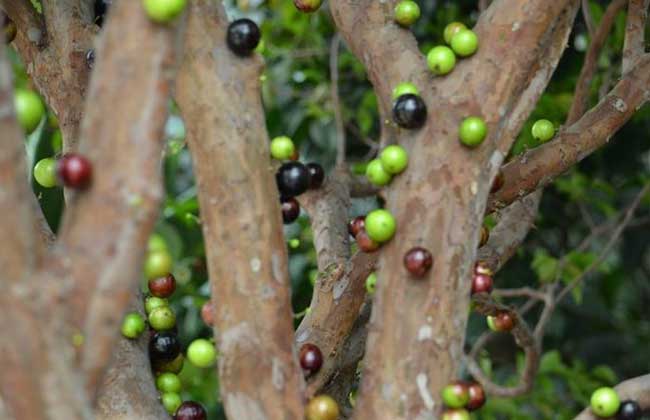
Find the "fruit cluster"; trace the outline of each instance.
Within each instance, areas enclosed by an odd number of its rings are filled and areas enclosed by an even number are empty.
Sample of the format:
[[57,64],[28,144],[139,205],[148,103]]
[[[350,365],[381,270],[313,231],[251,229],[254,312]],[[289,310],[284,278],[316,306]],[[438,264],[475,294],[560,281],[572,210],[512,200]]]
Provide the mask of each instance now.
[[378,158],[369,162],[366,169],[366,176],[369,182],[377,186],[383,186],[389,184],[393,176],[402,173],[406,168],[408,164],[408,154],[405,149],[398,145],[390,145],[383,149]]
[[350,235],[355,238],[358,246],[363,252],[369,253],[378,250],[381,244],[388,242],[394,236],[396,229],[396,221],[393,215],[388,211],[384,209],[377,209],[372,211],[365,216],[361,216],[357,217],[351,221],[348,226],[348,230]]
[[34,178],[38,184],[45,188],[49,188],[61,185],[68,188],[81,190],[86,188],[91,184],[93,171],[91,162],[82,155],[74,153],[68,153],[58,159],[52,158],[44,158],[37,162],[33,169]]
[[486,398],[484,391],[481,385],[476,382],[456,381],[443,388],[441,395],[443,402],[446,407],[442,419],[445,420],[469,420],[470,416],[469,412],[477,410],[485,404]]
[[629,400],[621,401],[620,397],[615,389],[608,387],[603,387],[596,390],[592,395],[590,401],[590,408],[594,415],[601,418],[610,418],[615,416],[617,420],[636,420],[640,419],[642,415],[642,411],[639,403],[633,400]]

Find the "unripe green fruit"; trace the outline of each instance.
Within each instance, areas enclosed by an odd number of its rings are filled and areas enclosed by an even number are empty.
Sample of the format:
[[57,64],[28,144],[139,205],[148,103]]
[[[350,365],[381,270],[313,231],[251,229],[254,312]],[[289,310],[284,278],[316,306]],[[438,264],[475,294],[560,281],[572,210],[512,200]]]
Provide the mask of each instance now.
[[443,389],[441,393],[443,402],[447,407],[452,408],[461,408],[465,406],[469,401],[469,390],[467,386],[461,383],[454,383],[449,385],[448,385]]
[[444,411],[443,413],[442,420],[470,420],[470,416],[469,412],[465,409],[459,408],[455,409],[449,409]]
[[592,394],[590,402],[593,413],[600,417],[606,418],[614,415],[619,410],[620,404],[620,399],[617,393],[613,388],[607,387],[603,387],[598,389]]
[[159,251],[149,252],[146,258],[144,268],[144,273],[147,280],[166,276],[171,272],[172,266],[172,258],[168,251],[159,250]]
[[475,53],[478,48],[478,38],[474,32],[468,29],[464,29],[459,31],[452,37],[450,45],[454,52],[458,55],[462,57],[466,57],[471,55]]
[[182,402],[180,395],[176,393],[170,392],[168,393],[162,393],[161,398],[162,402],[165,409],[170,415],[174,415],[174,414],[178,409],[181,406]]
[[555,128],[552,122],[546,119],[540,119],[533,124],[532,131],[532,136],[541,142],[546,142],[550,140],[554,137],[555,133]]
[[63,142],[63,138],[61,130],[57,129],[56,130],[52,135],[51,140],[51,146],[52,148],[54,153],[56,154],[62,151]]
[[368,163],[366,170],[366,176],[369,181],[373,184],[377,186],[382,186],[386,185],[391,182],[392,176],[385,169],[382,164],[380,159],[375,159]]
[[145,311],[147,315],[151,314],[151,312],[155,309],[162,307],[168,307],[168,302],[166,299],[160,298],[154,296],[150,296],[145,299]]
[[166,23],[170,22],[183,13],[186,5],[186,0],[143,0],[143,5],[146,12],[150,19],[158,23]]
[[128,313],[123,320],[121,331],[122,335],[128,338],[133,339],[137,338],[144,332],[145,328],[145,322],[143,318],[140,314],[136,312]]
[[382,209],[372,210],[366,217],[365,222],[365,228],[368,235],[373,241],[380,243],[386,242],[394,236],[396,229],[396,221],[392,214],[386,210]]
[[395,100],[401,96],[407,94],[419,95],[419,91],[417,87],[413,83],[407,82],[400,82],[393,90],[392,95],[392,99]]
[[411,0],[401,0],[395,8],[395,21],[400,25],[406,27],[410,26],[416,22],[419,18],[421,13],[418,4]]
[[53,187],[57,185],[57,174],[56,170],[57,164],[55,159],[51,158],[44,158],[39,161],[34,167],[33,172],[34,178],[38,184],[45,188],[49,188]]
[[180,393],[182,386],[181,382],[177,374],[167,372],[163,373],[156,378],[156,387],[160,392],[167,393]]
[[30,134],[37,128],[45,114],[45,107],[39,95],[34,91],[23,89],[17,89],[15,92],[14,103],[17,120],[23,128],[27,134]]
[[154,309],[150,312],[148,317],[149,323],[152,328],[157,331],[163,331],[171,329],[175,326],[176,320],[175,316],[173,312],[170,307],[166,306],[162,306]]
[[217,357],[217,353],[214,344],[205,339],[195,339],[190,345],[187,350],[187,359],[194,365],[201,368],[206,368],[212,366]]
[[389,145],[380,153],[380,161],[385,171],[392,175],[398,174],[404,171],[408,164],[409,159],[408,154],[405,149],[398,145]]
[[481,144],[487,135],[487,127],[484,121],[478,117],[467,117],[461,124],[459,131],[460,142],[469,147],[475,147]]
[[486,318],[487,326],[488,324],[489,329],[495,332],[499,332],[499,331],[496,325],[494,316],[489,316],[489,314]]
[[452,71],[456,63],[456,57],[453,50],[446,46],[437,46],[432,48],[427,55],[427,63],[430,70],[436,75],[445,75]]
[[467,29],[467,28],[463,23],[459,22],[452,22],[447,25],[444,30],[443,35],[445,41],[448,45],[451,44],[451,39],[452,41],[453,36],[461,30]]
[[373,272],[367,277],[365,285],[366,285],[366,289],[368,294],[372,294],[375,292],[376,288],[377,278],[376,273]]
[[271,155],[274,159],[281,160],[290,160],[295,152],[295,147],[293,141],[289,137],[285,136],[281,136],[272,139],[270,147]]

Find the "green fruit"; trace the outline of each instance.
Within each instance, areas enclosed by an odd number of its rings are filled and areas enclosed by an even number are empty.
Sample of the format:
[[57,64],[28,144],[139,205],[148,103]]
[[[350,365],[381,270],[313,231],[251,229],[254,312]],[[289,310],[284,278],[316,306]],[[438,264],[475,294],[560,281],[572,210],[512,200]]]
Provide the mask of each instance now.
[[146,258],[144,268],[144,273],[147,280],[166,276],[171,272],[172,266],[172,258],[168,251],[160,250],[158,251],[149,252]]
[[311,269],[308,274],[310,283],[313,286],[315,286],[318,276],[318,270],[316,269]]
[[365,285],[366,285],[366,289],[368,294],[372,294],[375,292],[376,288],[377,278],[376,273],[373,272],[367,277]]
[[456,63],[456,57],[453,50],[446,46],[437,46],[432,48],[427,55],[427,63],[430,70],[436,75],[445,75],[452,71]]
[[217,353],[214,344],[205,339],[195,339],[190,345],[187,350],[187,359],[194,365],[201,368],[206,368],[212,366],[217,357]]
[[176,325],[176,319],[174,313],[170,307],[166,306],[161,306],[163,307],[158,307],[152,310],[149,314],[148,320],[150,325],[154,330],[159,331],[163,331],[171,329]]
[[487,133],[487,127],[484,121],[478,117],[467,117],[461,124],[459,131],[460,142],[469,147],[475,147],[481,144],[485,138]]
[[448,385],[442,390],[441,394],[443,402],[447,407],[452,408],[462,408],[468,403],[470,398],[469,393],[469,389],[465,384],[459,383],[455,383]]
[[386,185],[391,182],[392,177],[384,168],[382,164],[380,159],[375,159],[368,163],[366,170],[366,176],[369,181],[373,184],[377,186],[382,186]]
[[554,137],[555,133],[555,128],[552,122],[546,119],[540,119],[533,124],[532,131],[532,136],[541,142],[546,142],[550,140]]
[[407,82],[401,82],[393,89],[392,96],[392,100],[397,100],[401,96],[407,94],[419,95],[419,91],[417,87],[413,83]]
[[165,299],[153,296],[152,296],[145,298],[145,311],[147,315],[151,314],[151,312],[155,309],[163,307],[168,307],[168,303],[167,299]]
[[404,0],[399,2],[395,8],[395,21],[402,26],[407,27],[411,25],[416,22],[419,18],[421,13],[418,4],[413,1],[409,0]]
[[271,155],[274,159],[281,160],[290,160],[295,152],[295,147],[293,141],[289,137],[285,136],[281,136],[272,139],[270,147]]
[[63,143],[62,131],[57,129],[52,135],[51,140],[51,146],[55,154],[60,152],[62,151]]
[[470,420],[470,417],[471,419],[469,412],[465,409],[459,408],[457,409],[448,409],[443,412],[442,420]]
[[620,400],[618,394],[613,388],[607,387],[601,387],[594,392],[591,397],[591,411],[599,417],[610,417],[618,412],[620,405]]
[[366,216],[365,223],[366,232],[373,241],[380,243],[386,242],[394,236],[396,229],[396,221],[392,214],[386,210],[382,209],[378,209],[371,212]]
[[168,23],[183,13],[186,5],[186,0],[143,0],[143,5],[150,19],[158,23]]
[[458,55],[462,57],[466,57],[471,55],[475,53],[478,48],[478,38],[472,30],[464,29],[459,31],[452,37],[450,45],[454,52]]
[[467,29],[467,28],[463,23],[459,22],[452,22],[447,25],[444,30],[443,36],[445,41],[448,45],[451,44],[451,39],[452,41],[453,36],[461,30]]
[[154,233],[149,237],[148,244],[147,248],[149,253],[160,251],[168,251],[166,240],[160,234]]
[[495,332],[499,332],[495,322],[495,317],[493,316],[489,316],[489,314],[486,318],[487,324],[490,330],[494,331]]
[[172,415],[176,412],[182,403],[180,395],[176,393],[170,392],[161,394],[161,399],[164,407],[169,414]]
[[177,393],[181,391],[182,385],[180,380],[178,376],[173,373],[167,372],[163,373],[156,378],[156,388],[160,391],[164,393]]
[[138,312],[129,313],[124,317],[121,329],[122,334],[126,337],[132,339],[138,338],[142,333],[145,329],[145,323],[144,318]]
[[37,128],[45,114],[45,107],[39,95],[34,91],[22,89],[17,89],[15,92],[14,103],[17,119],[20,124],[27,133],[30,134]]
[[53,187],[57,185],[57,175],[56,171],[57,164],[55,159],[51,158],[44,158],[39,161],[34,167],[33,172],[34,178],[38,184],[45,188],[49,188]]
[[392,175],[401,173],[408,166],[408,154],[405,149],[398,145],[389,145],[380,153],[380,161],[385,171]]

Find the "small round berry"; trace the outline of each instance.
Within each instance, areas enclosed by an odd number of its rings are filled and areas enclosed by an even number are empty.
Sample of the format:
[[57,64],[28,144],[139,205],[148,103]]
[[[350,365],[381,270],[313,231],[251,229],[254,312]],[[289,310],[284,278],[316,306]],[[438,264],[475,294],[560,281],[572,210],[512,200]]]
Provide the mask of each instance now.
[[305,192],[309,188],[310,180],[309,171],[306,166],[299,162],[288,162],[281,166],[276,173],[276,182],[281,195],[285,197],[292,197],[297,196]]
[[472,279],[471,292],[472,294],[483,293],[490,293],[493,289],[493,280],[491,276],[483,274],[474,274]]
[[460,382],[455,382],[444,387],[441,393],[442,398],[443,402],[447,407],[452,408],[461,408],[465,406],[469,401],[469,392],[467,384]]
[[227,44],[231,51],[239,56],[245,56],[250,55],[257,46],[261,38],[261,33],[256,23],[251,20],[246,18],[242,18],[234,21],[228,26],[227,33]]
[[601,387],[592,394],[590,402],[592,412],[599,417],[610,417],[618,412],[620,405],[620,400],[618,394],[613,388],[607,387]]
[[175,413],[174,420],[207,420],[207,414],[205,410],[201,404],[191,401],[184,401]]
[[216,349],[213,343],[212,343],[206,339],[195,339],[189,346],[187,350],[187,359],[194,365],[201,368],[207,368],[213,365],[216,359],[217,355]]
[[467,28],[463,23],[459,22],[450,22],[444,29],[443,36],[445,41],[448,45],[451,44],[451,41],[454,35],[460,31],[463,30],[467,29]]
[[471,55],[475,53],[478,48],[478,38],[472,30],[464,29],[459,31],[452,37],[450,45],[454,52],[458,55],[462,57],[466,57]]
[[317,189],[321,187],[324,181],[325,177],[325,173],[321,165],[317,163],[310,163],[306,165],[310,175],[310,182],[309,189]]
[[500,169],[493,181],[491,188],[490,193],[495,193],[499,191],[504,185],[505,184],[505,180],[503,172]]
[[163,306],[155,309],[151,311],[148,317],[148,320],[151,327],[152,328],[157,331],[164,331],[172,329],[176,324],[176,318],[174,313],[171,308],[167,306]]
[[508,332],[513,329],[515,324],[515,320],[513,316],[509,312],[505,311],[500,311],[494,318],[494,326],[496,329],[496,331],[503,332]]
[[45,158],[38,161],[34,167],[33,172],[34,178],[39,185],[45,188],[51,188],[57,185],[57,161],[53,158]]
[[157,332],[151,338],[149,344],[149,356],[153,363],[165,361],[167,362],[172,361],[177,358],[181,351],[181,347],[177,335],[171,332]]
[[488,315],[486,318],[487,326],[488,324],[489,329],[495,332],[499,332],[496,326],[495,319],[495,317],[493,316]]
[[167,276],[170,272],[172,268],[172,258],[168,251],[156,251],[152,252],[149,252],[145,259],[144,270],[145,277],[148,279],[153,279]]
[[409,162],[408,154],[404,148],[398,145],[388,145],[380,154],[380,161],[385,171],[392,175],[399,174],[405,170]]
[[322,0],[294,0],[294,4],[296,8],[302,12],[306,13],[310,13],[314,12],[319,9],[322,3]]
[[14,103],[17,120],[27,134],[31,134],[39,125],[45,113],[45,107],[39,95],[35,92],[31,90],[21,89],[16,89],[14,96]]
[[540,119],[534,123],[531,131],[534,138],[541,142],[546,142],[550,140],[554,137],[555,133],[555,127],[552,122],[546,119]]
[[484,390],[482,386],[477,382],[473,382],[468,385],[469,401],[465,408],[470,411],[474,411],[479,409],[485,404],[486,398]]
[[295,198],[292,197],[288,198],[281,198],[281,207],[283,222],[284,224],[288,224],[292,223],[297,220],[300,214],[300,206],[298,202]]
[[275,159],[280,160],[290,160],[296,151],[295,146],[291,138],[284,136],[280,136],[272,139],[270,147],[271,156]]
[[465,409],[461,408],[455,409],[448,409],[443,412],[442,420],[470,420],[470,416],[469,412]]
[[163,236],[154,232],[149,238],[147,248],[148,252],[163,251],[168,251],[167,243]]
[[167,298],[171,296],[174,292],[176,288],[176,280],[172,274],[168,274],[167,276],[155,278],[148,281],[148,288],[151,294],[156,297],[163,298]]
[[451,72],[455,66],[456,62],[456,57],[452,49],[446,46],[435,46],[427,53],[427,63],[429,68],[434,75],[445,75]]
[[321,367],[323,363],[323,357],[322,353],[319,348],[315,345],[310,343],[306,343],[300,348],[299,357],[300,364],[303,370],[308,374],[313,374],[317,372]]
[[319,395],[310,400],[306,408],[306,420],[338,420],[340,415],[338,404],[336,402],[333,398],[327,395]]
[[4,21],[3,28],[5,43],[10,44],[14,40],[17,34],[17,28],[14,22],[6,16],[1,16],[0,17],[0,21],[4,17]]
[[411,0],[402,0],[396,5],[394,13],[395,13],[394,17],[396,22],[400,25],[404,27],[410,26],[416,22],[419,18],[421,14],[420,9],[417,3]]
[[138,312],[133,312],[129,313],[124,317],[121,328],[121,332],[124,337],[132,339],[138,338],[144,331],[146,326],[144,319]]
[[87,64],[88,69],[93,69],[95,62],[96,57],[95,56],[95,50],[93,49],[89,49],[91,50],[88,50],[85,57],[86,61],[86,66]]
[[423,277],[430,269],[433,263],[433,257],[429,251],[421,247],[414,247],[405,254],[403,262],[407,270],[412,275],[416,277]]
[[396,223],[395,219],[391,213],[383,208],[371,211],[366,217],[365,224],[365,229],[369,237],[374,241],[380,243],[387,242],[394,236],[396,229]]
[[484,140],[487,134],[487,127],[482,118],[472,116],[463,120],[460,126],[459,135],[461,143],[469,147],[475,147],[481,144]]
[[621,403],[616,418],[619,420],[640,420],[642,412],[640,405],[636,401],[630,400],[626,400]]
[[162,307],[168,307],[169,304],[167,300],[165,299],[153,296],[152,296],[145,298],[145,311],[148,316],[154,309],[156,309]]
[[494,274],[492,270],[489,266],[485,261],[477,261],[474,266],[474,274],[481,274],[491,276]]
[[479,247],[482,247],[487,244],[488,240],[489,242],[490,233],[489,229],[485,226],[482,226],[481,229],[479,243]]
[[207,326],[212,327],[214,324],[214,311],[212,303],[210,301],[206,301],[202,306],[201,311],[201,317],[204,322]]
[[357,216],[349,222],[348,226],[348,230],[349,234],[353,237],[356,237],[359,232],[364,229],[365,229],[365,216]]
[[366,170],[366,176],[370,183],[377,186],[384,186],[390,183],[392,177],[390,173],[386,171],[380,159],[374,159],[368,163]]
[[379,243],[373,240],[368,236],[367,232],[364,227],[363,229],[359,231],[355,238],[358,247],[362,251],[366,253],[371,253],[377,251],[381,245]]
[[57,166],[57,174],[62,184],[68,188],[77,189],[83,189],[88,187],[92,180],[92,165],[88,159],[78,154],[71,153],[63,156],[59,160]]
[[426,121],[427,117],[427,109],[426,105],[420,96],[412,94],[406,94],[400,96],[395,102],[393,109],[393,116],[395,121],[400,127],[410,129],[416,129],[422,127]]
[[419,95],[419,91],[417,87],[413,83],[407,82],[401,82],[393,89],[392,96],[393,101],[397,100],[400,96],[408,94]]
[[164,407],[167,412],[172,416],[180,406],[182,402],[181,398],[178,393],[174,392],[164,392],[161,396],[161,400]]
[[168,372],[171,373],[178,374],[182,371],[184,364],[184,358],[183,354],[179,354],[174,360],[170,361],[157,361],[153,363],[153,368],[156,373],[164,373]]
[[368,294],[374,294],[374,293],[376,289],[377,280],[377,276],[375,272],[373,272],[366,278],[365,287],[366,285],[366,290]]
[[175,373],[166,372],[159,375],[156,379],[156,388],[163,393],[168,392],[172,392],[177,393],[181,391],[182,386],[181,382],[179,378]]
[[186,0],[143,0],[143,5],[150,19],[158,23],[169,23],[183,13],[186,5]]

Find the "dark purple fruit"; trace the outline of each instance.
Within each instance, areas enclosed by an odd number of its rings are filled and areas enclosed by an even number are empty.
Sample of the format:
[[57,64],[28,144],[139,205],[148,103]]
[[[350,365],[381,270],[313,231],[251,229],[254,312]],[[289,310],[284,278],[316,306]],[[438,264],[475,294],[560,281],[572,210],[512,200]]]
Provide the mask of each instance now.
[[357,235],[360,231],[365,229],[365,216],[357,216],[349,222],[348,227],[348,231],[351,236],[356,238]]
[[250,55],[257,46],[261,37],[261,33],[256,23],[251,20],[246,18],[242,18],[234,21],[229,25],[227,32],[227,44],[232,52],[239,56],[245,56]]
[[174,360],[181,352],[181,346],[176,334],[171,332],[157,332],[151,338],[149,344],[149,355],[152,363],[154,363]]
[[90,185],[92,178],[92,165],[88,159],[83,156],[78,154],[71,153],[65,155],[60,158],[57,164],[57,174],[63,185],[69,188],[76,189],[82,189],[86,188]]
[[310,163],[306,165],[310,175],[310,182],[309,189],[317,189],[321,187],[324,181],[325,173],[321,165],[317,163]]
[[626,400],[621,402],[618,413],[617,412],[616,418],[619,420],[637,420],[641,418],[642,411],[640,405],[636,401],[630,400]]
[[306,166],[299,162],[289,162],[282,165],[278,170],[276,174],[276,180],[279,191],[283,197],[292,197],[297,196],[305,192],[309,188],[310,180],[309,171]]
[[393,108],[393,116],[396,123],[401,127],[409,129],[416,129],[422,127],[426,121],[427,117],[427,109],[426,105],[420,96],[412,94],[406,94],[399,97],[396,101]]
[[298,202],[295,198],[289,197],[291,198],[281,198],[281,207],[283,220],[284,224],[289,224],[295,221],[299,217],[300,211],[300,207]]
[[421,247],[414,247],[405,254],[403,262],[407,270],[415,277],[423,277],[430,269],[433,263],[433,257],[429,251]]
[[301,348],[299,354],[299,358],[300,364],[302,368],[306,373],[311,374],[316,373],[321,367],[323,363],[323,357],[322,353],[319,348],[315,345],[310,343],[305,343]]
[[177,420],[207,420],[207,414],[205,410],[201,404],[191,401],[185,401],[180,405],[175,414],[174,419]]

